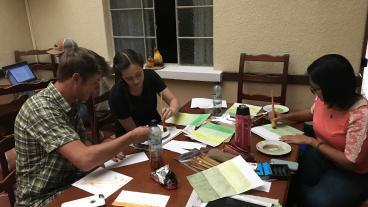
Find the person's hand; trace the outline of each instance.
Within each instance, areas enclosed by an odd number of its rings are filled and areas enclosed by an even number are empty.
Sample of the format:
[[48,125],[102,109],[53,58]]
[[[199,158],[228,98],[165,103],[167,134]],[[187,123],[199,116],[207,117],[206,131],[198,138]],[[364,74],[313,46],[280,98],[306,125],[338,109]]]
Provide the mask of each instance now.
[[313,147],[318,144],[318,141],[314,138],[304,135],[288,135],[280,138],[280,142],[281,141],[292,144],[299,144],[297,145],[303,144],[307,144],[313,146]]
[[170,107],[168,108],[163,108],[161,115],[162,122],[163,121],[164,121],[169,118],[173,115],[175,114],[175,110],[174,110]]
[[119,153],[112,158],[113,161],[117,162],[124,159],[126,157],[123,152],[121,152]]
[[141,143],[147,140],[147,139],[149,135],[149,128],[146,126],[141,126],[136,128],[131,131],[130,130],[131,136],[132,136],[134,141],[132,142],[137,143]]

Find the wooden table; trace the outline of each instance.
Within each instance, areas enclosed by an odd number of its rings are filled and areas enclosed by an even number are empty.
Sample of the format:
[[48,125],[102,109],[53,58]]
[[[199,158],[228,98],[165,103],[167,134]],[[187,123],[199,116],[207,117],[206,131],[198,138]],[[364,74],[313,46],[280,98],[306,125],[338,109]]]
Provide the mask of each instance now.
[[[148,161],[113,169],[115,171],[134,178],[131,181],[106,199],[107,206],[111,206],[111,204],[121,192],[121,189],[140,192],[168,195],[171,196],[167,205],[169,207],[178,207],[185,206],[190,195],[193,190],[186,177],[187,176],[195,173],[185,166],[176,161],[175,158],[179,156],[179,154],[170,151],[164,150],[163,155],[164,161],[169,165],[171,170],[176,174],[178,181],[178,188],[174,190],[167,190],[155,182],[150,177],[151,169]],[[278,199],[281,204],[285,206],[290,181],[272,181],[271,189],[269,193],[253,190],[246,192],[252,195],[256,195],[261,196]],[[73,186],[72,186],[46,206],[59,206],[64,202],[73,200],[84,197],[90,196],[91,194]],[[252,146],[251,150],[257,162],[269,161],[272,157],[262,154],[256,150],[255,144],[264,139],[252,134],[252,140],[251,142]],[[299,149],[296,145],[292,145],[292,151],[290,154],[283,156],[277,158],[293,161],[297,160],[299,153]],[[196,113],[203,113],[203,110],[199,109],[190,109],[190,102],[182,107],[181,112]],[[189,139],[182,134],[174,139],[181,140],[190,141]],[[123,151],[128,154],[134,153],[134,149],[129,148]]]

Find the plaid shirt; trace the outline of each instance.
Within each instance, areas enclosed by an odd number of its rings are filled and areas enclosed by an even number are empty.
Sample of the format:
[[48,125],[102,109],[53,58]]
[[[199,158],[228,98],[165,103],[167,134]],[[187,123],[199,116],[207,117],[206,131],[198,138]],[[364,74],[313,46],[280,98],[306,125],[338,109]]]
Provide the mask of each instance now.
[[80,171],[67,160],[57,152],[58,148],[67,143],[76,140],[86,141],[82,135],[84,131],[83,124],[79,116],[77,103],[74,107],[68,103],[51,82],[47,87],[27,100],[18,113],[15,123],[15,143],[16,153],[17,197],[16,206],[42,206],[48,202],[78,179],[82,177],[84,173]]

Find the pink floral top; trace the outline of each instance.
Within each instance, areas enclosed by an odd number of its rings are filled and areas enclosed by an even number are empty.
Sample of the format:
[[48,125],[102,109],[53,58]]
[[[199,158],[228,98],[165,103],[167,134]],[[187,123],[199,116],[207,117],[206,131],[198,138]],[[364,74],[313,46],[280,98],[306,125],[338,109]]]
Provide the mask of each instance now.
[[318,98],[316,98],[311,110],[313,114],[313,125],[316,136],[331,146],[343,152],[348,160],[357,164],[356,172],[361,173],[368,173],[368,141],[367,137],[368,133],[368,103],[366,99],[362,98],[355,103],[349,110],[341,111],[329,108],[325,103]]

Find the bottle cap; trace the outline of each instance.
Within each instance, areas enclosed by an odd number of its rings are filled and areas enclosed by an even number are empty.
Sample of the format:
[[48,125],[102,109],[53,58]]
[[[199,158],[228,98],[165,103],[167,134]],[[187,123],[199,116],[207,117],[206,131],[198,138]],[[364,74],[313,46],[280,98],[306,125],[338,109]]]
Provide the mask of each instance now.
[[151,120],[149,126],[157,126],[158,125],[158,121],[156,119],[152,119],[154,120]]
[[240,105],[237,107],[236,114],[237,115],[250,115],[249,107],[248,107],[245,105]]

